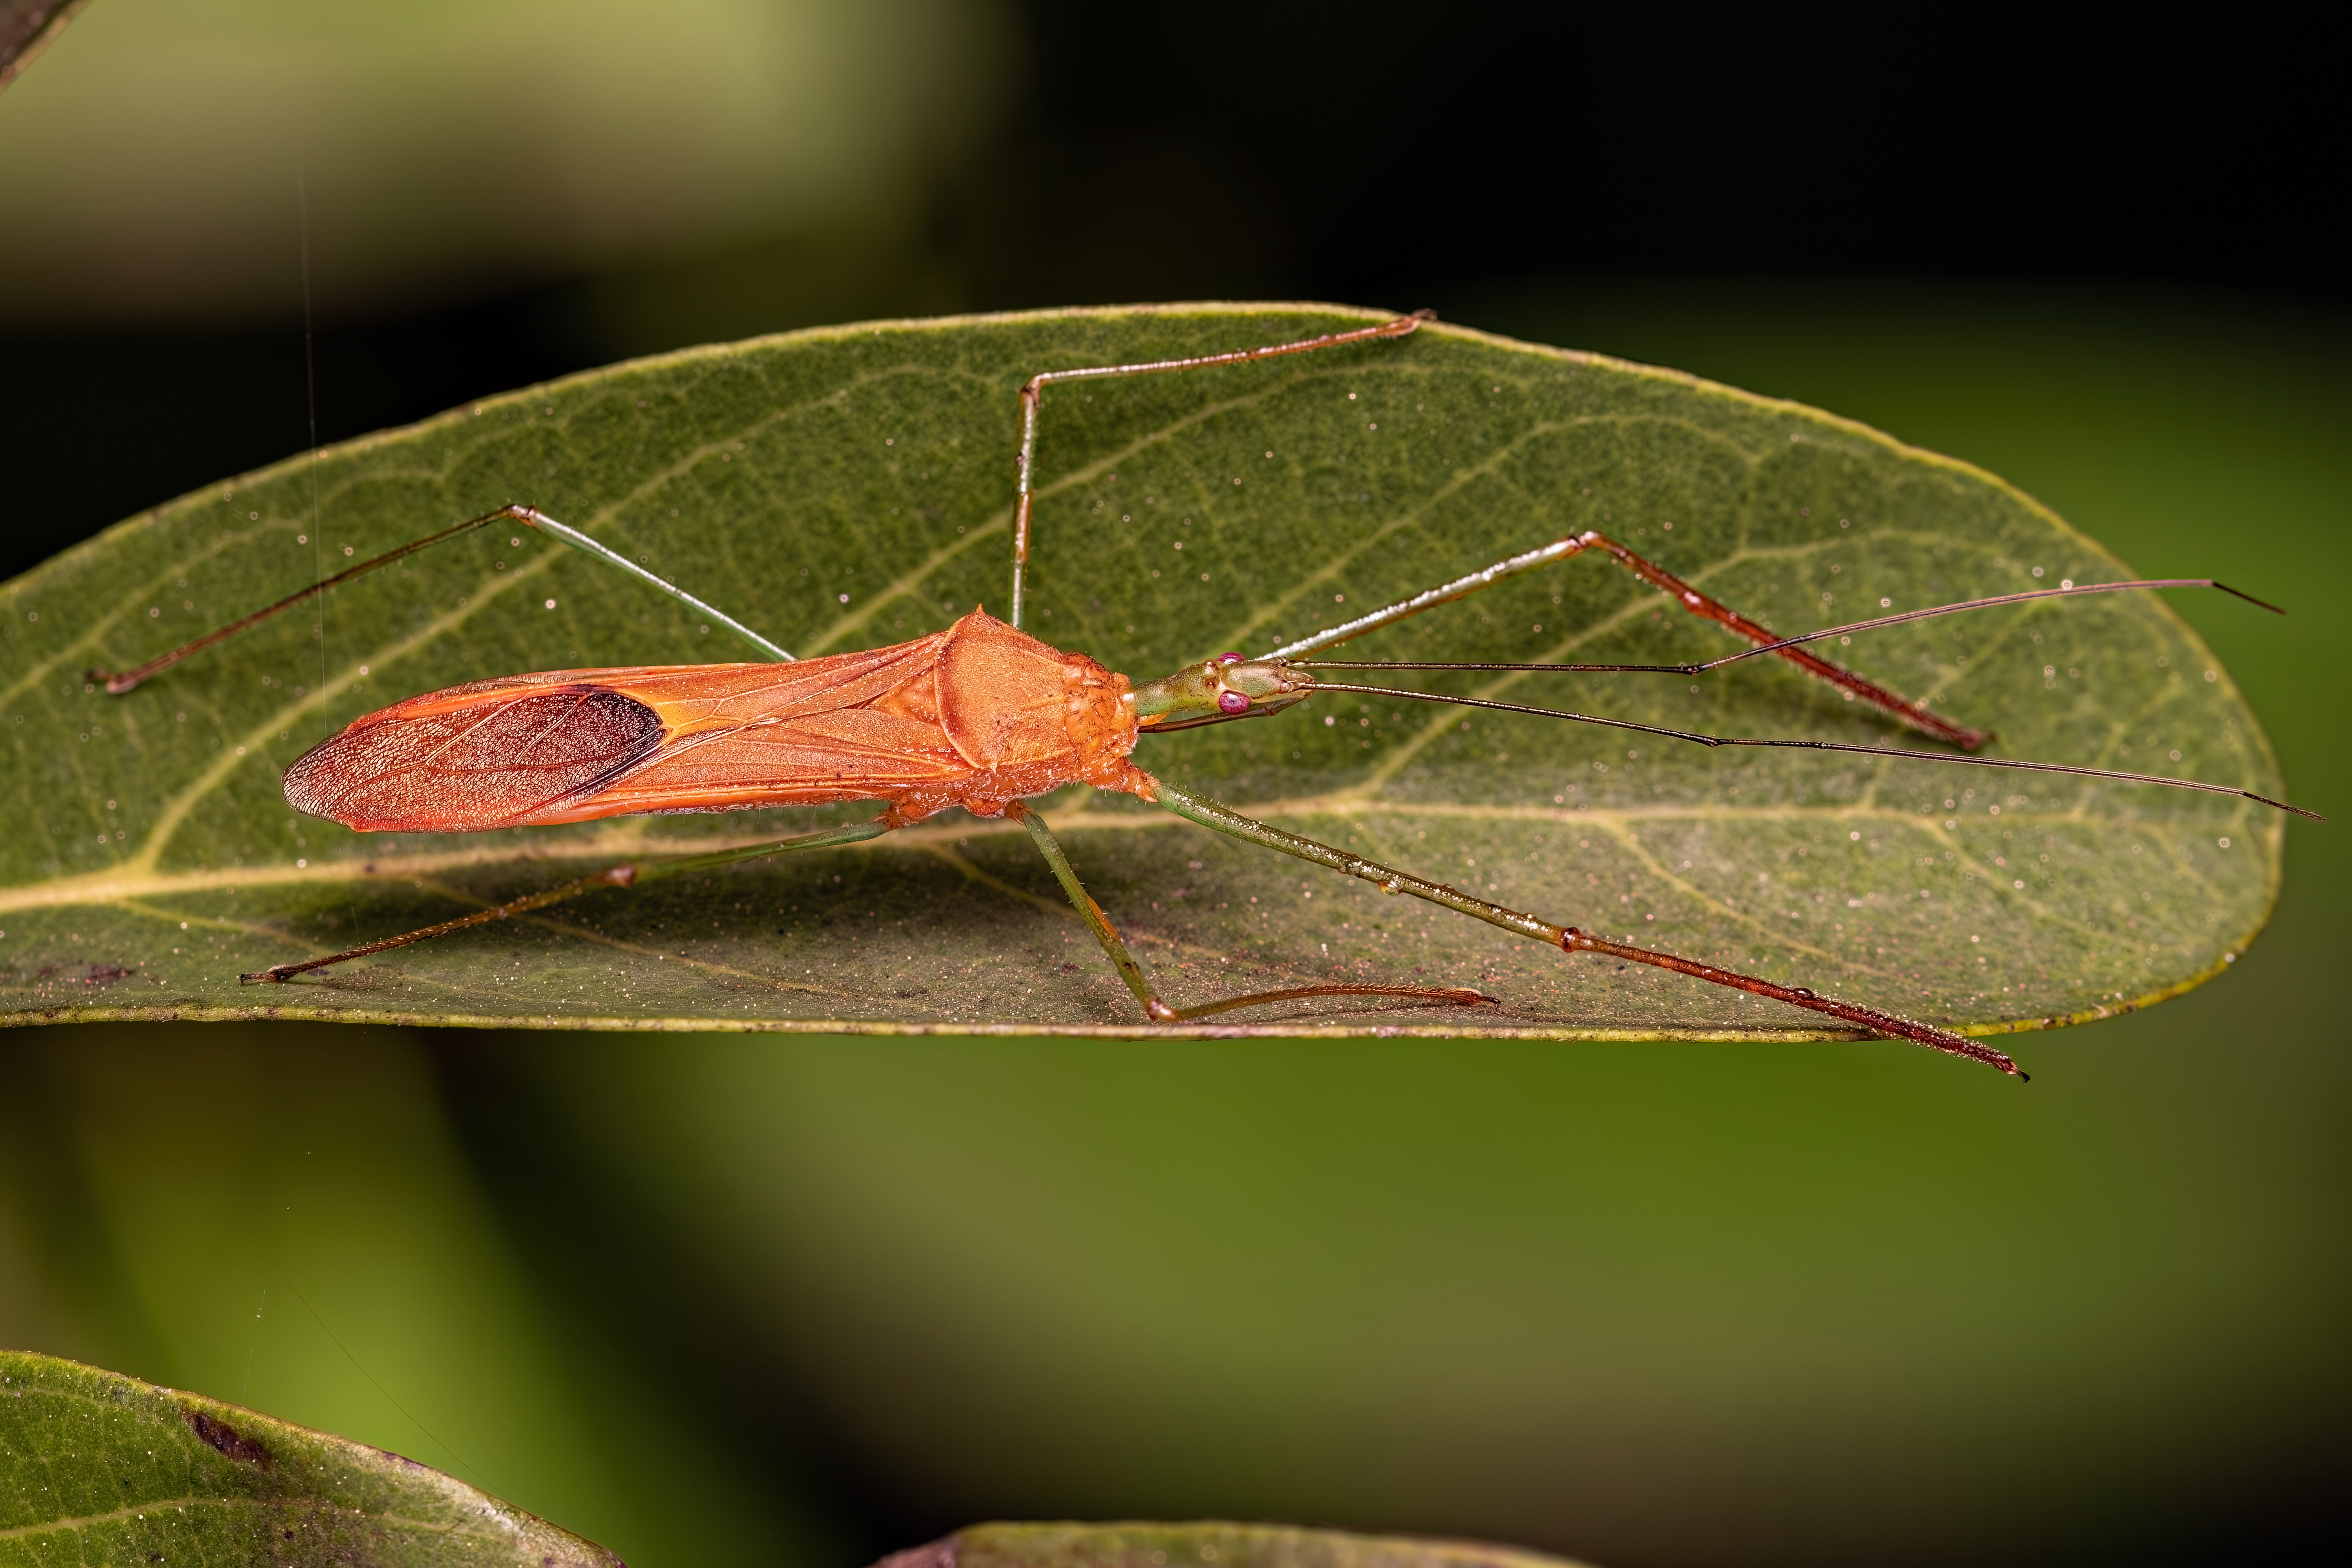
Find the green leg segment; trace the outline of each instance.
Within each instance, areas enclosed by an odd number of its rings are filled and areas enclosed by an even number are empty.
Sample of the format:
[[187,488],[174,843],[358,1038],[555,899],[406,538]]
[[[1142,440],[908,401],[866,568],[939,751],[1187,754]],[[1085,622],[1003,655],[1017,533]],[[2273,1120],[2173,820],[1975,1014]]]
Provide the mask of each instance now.
[[1320,996],[1374,995],[1459,1005],[1492,1005],[1493,999],[1471,989],[1337,984],[1300,987],[1253,994],[1181,1008],[1171,1006],[1159,997],[1139,964],[1099,907],[1084,889],[1066,855],[1039,814],[1017,801],[1007,811],[1023,822],[1066,893],[1148,1016],[1154,1022],[1181,1022],[1252,1005]]

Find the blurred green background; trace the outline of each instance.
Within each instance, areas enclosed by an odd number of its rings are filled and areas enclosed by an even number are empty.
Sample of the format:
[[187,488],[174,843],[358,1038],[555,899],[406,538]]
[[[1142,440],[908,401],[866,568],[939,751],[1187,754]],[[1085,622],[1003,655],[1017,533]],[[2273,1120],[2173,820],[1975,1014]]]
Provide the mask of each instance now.
[[[2224,180],[2233,148],[2305,146],[2280,76],[2252,85],[2227,50],[2090,80],[2105,140],[2026,116],[1945,110],[2026,100],[2064,49],[1990,70],[1964,57],[1849,83],[1834,107],[1783,102],[1780,44],[1728,33],[1675,56],[1680,88],[1720,114],[1663,116],[1638,63],[1560,91],[1559,60],[1653,60],[1663,37],[1622,16],[1210,5],[1155,24],[1045,0],[701,0],[655,23],[627,8],[99,0],[0,102],[0,542],[16,571],[121,515],[307,442],[300,245],[310,238],[319,424],[330,439],[622,354],[861,315],[1216,294],[1342,297],[1663,363],[1832,408],[2011,478],[2149,574],[2218,574],[2294,612],[2179,596],[2266,721],[2298,798],[2340,821],[2290,826],[2287,888],[2273,928],[2225,979],[2148,1014],[2017,1042],[2032,1088],[1901,1047],[693,1038],[226,1026],[27,1030],[0,1038],[0,1343],[67,1354],[381,1444],[468,1477],[647,1563],[845,1568],[978,1518],[1220,1514],[1506,1539],[1614,1564],[2327,1558],[2341,1541],[2352,1082],[2335,966],[2352,925],[2342,684],[2352,320],[2310,211]],[[2210,89],[2196,117],[2162,108],[2171,71],[2195,66]]]

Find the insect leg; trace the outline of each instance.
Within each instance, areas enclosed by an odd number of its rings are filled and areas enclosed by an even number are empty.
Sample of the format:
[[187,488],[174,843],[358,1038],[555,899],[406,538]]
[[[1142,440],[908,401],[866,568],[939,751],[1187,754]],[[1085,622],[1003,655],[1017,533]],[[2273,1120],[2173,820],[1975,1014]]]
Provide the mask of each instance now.
[[1392,894],[1406,893],[1570,952],[1587,952],[1654,966],[1828,1015],[1883,1035],[1907,1039],[1929,1048],[1979,1061],[2021,1079],[2025,1076],[2009,1056],[1958,1035],[1870,1008],[1662,952],[1616,942],[1480,899],[1255,820],[1154,780],[1159,804],[1190,822],[1367,880]]
[[1664,590],[1688,612],[1724,626],[1759,647],[1769,645],[1780,657],[1923,733],[1974,752],[1992,738],[1990,732],[1959,725],[1795,643],[1787,640],[1598,531],[1588,531],[1577,537],[1583,546],[1602,551],[1646,584]]
[[1063,889],[1146,1014],[1153,1022],[1181,1022],[1251,1005],[1319,996],[1377,995],[1465,1005],[1490,1005],[1494,999],[1469,989],[1358,984],[1324,984],[1258,993],[1187,1007],[1173,1007],[1163,1002],[1100,908],[1084,889],[1066,855],[1038,813],[1016,801],[1007,810],[1024,823]]
[[724,626],[774,659],[790,660],[793,656],[736,620],[609,549],[584,533],[562,523],[529,506],[510,504],[408,543],[343,570],[235,622],[128,670],[89,669],[84,678],[116,696],[130,692],[147,679],[210,647],[320,595],[336,586],[448,540],[499,521],[516,522],[547,534],[644,581]]
[[132,690],[145,679],[202,650],[305,602],[332,587],[507,516],[512,509],[501,509],[410,542],[324,579],[236,621],[125,671],[89,668],[84,679],[101,685],[110,694],[120,695]]
[[824,830],[781,840],[708,853],[625,863],[491,909],[350,949],[331,956],[240,974],[242,984],[282,984],[301,973],[539,910],[605,888],[627,888],[747,859],[795,851],[831,847],[872,839],[889,830],[879,823],[864,823]]
[[1022,627],[1026,604],[1025,570],[1030,550],[1035,447],[1044,387],[1055,382],[1109,378],[1181,371],[1250,362],[1372,340],[1403,336],[1414,331],[1425,321],[1434,320],[1434,311],[1423,310],[1371,326],[1283,343],[1218,353],[1133,363],[1044,372],[1034,376],[1020,389],[1021,435],[1017,462],[1010,626]]
[[509,506],[491,517],[509,516],[552,537],[667,594],[699,614],[708,616],[773,660],[790,662],[794,657],[769,639],[690,594],[613,551],[588,535],[526,506]]
[[[1674,665],[1519,661],[1315,660],[1318,668],[1542,672],[1697,674],[1802,645],[1965,612],[2049,599],[2077,597],[2128,591],[2199,587],[2212,588],[2281,616],[2285,610],[2210,577],[2135,580],[2062,585],[1933,605],[1831,626],[1757,645],[1711,659]],[[1372,613],[1335,631],[1320,633],[1287,648],[1320,647],[1471,592],[1489,580],[1559,557],[1568,552],[1555,545],[1510,559],[1472,577]],[[1286,649],[1265,657],[1282,657]]]
[[[1646,583],[1669,594],[1687,611],[1725,626],[1758,646],[1750,651],[1769,651],[1925,733],[1973,751],[1992,738],[1990,733],[1957,724],[1801,646],[1811,638],[1786,639],[1595,531],[1584,531],[1522,553],[1275,649],[1265,658],[1297,658],[1319,651],[1441,605],[1458,600],[1513,575],[1591,550],[1601,552]],[[1580,669],[1604,670],[1627,667],[1578,666]]]

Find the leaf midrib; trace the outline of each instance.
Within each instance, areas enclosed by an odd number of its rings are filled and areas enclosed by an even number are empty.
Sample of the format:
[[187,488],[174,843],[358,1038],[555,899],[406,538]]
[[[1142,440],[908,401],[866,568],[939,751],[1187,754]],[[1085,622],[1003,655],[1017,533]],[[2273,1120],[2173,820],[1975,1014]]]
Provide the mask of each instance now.
[[76,1516],[15,1527],[0,1528],[0,1541],[22,1540],[46,1534],[92,1528],[109,1523],[138,1520],[146,1510],[194,1506],[213,1507],[241,1505],[252,1507],[267,1506],[260,1499],[233,1494],[229,1496],[200,1495],[164,1499],[128,1505],[106,1513]]
[[[1609,837],[1688,903],[1768,938],[1775,945],[1870,974],[1895,977],[1908,973],[1830,949],[1694,885],[1653,856],[1639,841],[1635,825],[1658,821],[1685,822],[1695,817],[1738,821],[1793,820],[1833,816],[1842,823],[1868,819],[1930,835],[1958,849],[1958,840],[1934,819],[1875,807],[1663,807],[1588,808],[1573,813],[1573,823]],[[1244,812],[1254,816],[1340,816],[1370,812],[1444,820],[1516,820],[1570,825],[1561,809],[1388,803],[1350,792],[1248,805]],[[996,879],[955,852],[957,839],[1026,833],[1013,823],[975,823],[950,827],[901,829],[892,837],[898,847],[930,853],[966,877],[1059,920],[1078,921],[1075,910]],[[593,929],[541,916],[527,916],[521,922],[643,957],[675,957],[689,967],[778,989],[826,996],[834,992],[625,941]],[[1166,813],[1082,811],[1057,815],[1059,832],[1069,833],[1187,826]],[[0,889],[0,910],[40,903],[116,902],[178,890],[210,890],[218,884],[193,876],[101,900],[16,900]],[[2078,932],[2114,935],[2029,893],[2008,893],[2035,909],[2044,920]],[[460,854],[401,866],[402,873],[488,864],[514,864],[513,859]],[[268,885],[306,880],[363,881],[365,878],[268,877],[257,868],[236,885]],[[456,902],[488,909],[490,901],[436,882],[429,889]],[[215,921],[209,922],[280,942],[290,940],[283,931]],[[2168,858],[2168,869],[2210,889],[2203,873]],[[2085,820],[2072,811],[2050,814],[2046,820]],[[679,845],[679,853],[708,851],[710,844]],[[845,846],[863,852],[887,845]]]
[[[351,860],[339,858],[302,870],[282,864],[173,872],[117,868],[0,889],[0,911],[83,905],[170,893],[304,884],[364,883],[481,867],[569,864],[573,861],[710,853],[771,840],[774,834],[663,841],[651,838],[633,821],[608,833],[567,840],[555,851],[525,853],[460,850],[404,854],[375,877],[352,872]],[[1235,811],[1263,819],[1285,816],[1376,812],[1460,820],[1558,822],[1564,808],[1392,800],[1353,787],[1330,794],[1234,805]],[[1752,806],[1696,802],[1681,805],[1580,807],[1574,820],[1601,822],[1682,821],[1750,822],[1864,817],[1944,833],[1930,819],[1890,807],[1847,803]],[[899,828],[874,844],[841,846],[849,850],[927,847],[931,842],[1026,832],[1003,822],[975,820],[952,826]],[[1152,812],[1081,810],[1055,813],[1057,833],[1173,826],[1177,819]],[[2108,811],[2095,818],[2077,805],[2063,811],[2020,813],[2019,821],[2130,823],[2135,820]],[[2189,824],[2137,824],[2139,830],[2158,835],[2190,831]]]

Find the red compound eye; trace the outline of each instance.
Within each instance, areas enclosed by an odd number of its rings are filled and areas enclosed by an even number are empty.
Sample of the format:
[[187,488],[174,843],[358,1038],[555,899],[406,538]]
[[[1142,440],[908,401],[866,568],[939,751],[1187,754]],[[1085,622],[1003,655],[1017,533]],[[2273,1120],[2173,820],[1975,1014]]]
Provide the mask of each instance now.
[[1247,710],[1251,704],[1251,700],[1246,694],[1237,691],[1226,690],[1219,693],[1218,705],[1221,710],[1228,714],[1235,714]]
[[1244,660],[1244,656],[1238,652],[1228,652],[1219,656],[1219,662],[1226,663],[1240,662]]

